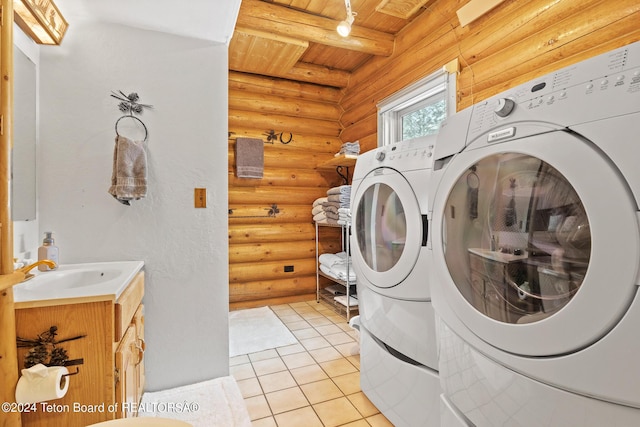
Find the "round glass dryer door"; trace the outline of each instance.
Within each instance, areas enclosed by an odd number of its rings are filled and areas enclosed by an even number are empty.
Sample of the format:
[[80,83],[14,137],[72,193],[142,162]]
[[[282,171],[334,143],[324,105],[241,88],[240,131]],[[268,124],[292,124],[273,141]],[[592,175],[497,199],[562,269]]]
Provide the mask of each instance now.
[[367,175],[358,187],[354,197],[355,214],[353,230],[358,244],[351,248],[359,259],[363,273],[370,283],[377,287],[388,288],[398,285],[409,275],[418,258],[422,237],[422,220],[417,199],[406,179],[398,172],[389,168],[380,168]]
[[447,205],[467,206],[465,210],[456,215],[467,216],[468,221],[446,220],[446,230],[448,243],[445,255],[447,267],[459,291],[476,310],[493,319],[504,323],[536,322],[554,314],[571,301],[580,288],[589,265],[591,250],[590,223],[584,206],[574,188],[560,172],[544,161],[530,155],[513,153],[499,153],[483,158],[457,180],[447,199]]
[[515,354],[530,356],[546,356],[564,354],[582,349],[598,341],[612,330],[627,311],[635,296],[640,265],[640,233],[637,207],[631,191],[623,176],[592,142],[568,132],[556,131],[496,144],[488,144],[481,138],[454,157],[443,172],[434,200],[433,233],[434,281],[443,293],[441,299],[473,334],[496,348]]

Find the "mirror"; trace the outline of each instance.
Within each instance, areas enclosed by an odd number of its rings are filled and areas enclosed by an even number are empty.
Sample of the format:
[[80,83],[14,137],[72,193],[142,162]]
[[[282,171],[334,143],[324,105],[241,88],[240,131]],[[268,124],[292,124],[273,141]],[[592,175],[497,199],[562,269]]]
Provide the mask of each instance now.
[[11,196],[12,220],[17,221],[36,220],[36,125],[36,66],[21,50],[14,46],[14,140],[12,154]]

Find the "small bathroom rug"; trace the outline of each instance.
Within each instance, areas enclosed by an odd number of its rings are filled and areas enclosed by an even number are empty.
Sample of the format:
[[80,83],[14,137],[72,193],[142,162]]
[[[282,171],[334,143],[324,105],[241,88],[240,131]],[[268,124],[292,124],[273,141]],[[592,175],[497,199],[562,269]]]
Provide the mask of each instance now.
[[162,391],[144,393],[140,407],[139,417],[156,417],[176,419],[189,423],[194,427],[251,427],[250,417],[244,400],[235,379],[231,376],[227,376]]
[[230,357],[252,353],[298,343],[295,337],[268,306],[259,308],[238,310],[229,312],[229,349]]

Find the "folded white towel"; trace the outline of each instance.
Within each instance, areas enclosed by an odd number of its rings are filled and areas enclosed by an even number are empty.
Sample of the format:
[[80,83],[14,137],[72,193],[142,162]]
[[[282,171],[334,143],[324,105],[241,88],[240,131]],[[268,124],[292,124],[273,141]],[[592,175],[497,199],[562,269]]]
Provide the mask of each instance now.
[[330,277],[335,278],[333,279],[341,280],[336,273],[334,273],[332,269],[329,267],[321,263],[319,267],[321,271]]
[[335,296],[334,299],[335,301],[345,306],[353,307],[354,306],[358,306],[358,301],[356,297],[350,296],[348,297],[348,301],[346,295]]
[[313,216],[313,221],[320,223],[338,224],[337,223],[337,219],[327,217],[327,213],[324,211],[321,212]]
[[318,258],[319,262],[325,265],[331,269],[334,265],[341,265],[346,264],[347,261],[346,254],[343,252],[335,254],[328,253],[322,254]]
[[[343,281],[347,281],[347,277],[345,272],[346,270],[346,266],[335,266],[331,268],[321,263],[319,267],[322,272],[331,277]],[[356,277],[355,273],[352,273],[352,268],[349,275],[349,281],[351,285],[356,281]]]
[[[341,205],[341,207],[348,207],[349,205],[350,199],[350,195],[340,194],[331,194],[333,195],[328,195],[327,198],[329,202],[339,202]],[[344,205],[345,201],[348,204]]]
[[[337,264],[331,267],[331,271],[339,278],[342,280],[347,281],[347,278],[350,282],[356,280],[357,278],[352,266],[351,263],[347,264]],[[347,277],[347,267],[349,269],[349,273]]]
[[342,144],[340,151],[335,155],[337,156],[341,154],[343,154],[358,155],[360,151],[360,145],[359,141],[354,141],[356,142],[347,142]]
[[337,221],[339,218],[340,220],[339,214],[336,213],[328,210],[325,210],[325,214],[328,219],[333,219]]
[[340,194],[351,194],[351,185],[342,185],[342,186],[330,188],[331,189],[327,190],[327,195]]
[[327,218],[326,213],[324,210],[314,215],[313,218],[314,221],[319,221],[326,220]]
[[313,204],[314,208],[316,206],[321,205],[326,202],[328,201],[327,197],[320,197],[313,202]]
[[312,215],[316,216],[315,215],[324,211],[324,209],[322,205],[317,205],[312,208]]
[[327,201],[322,203],[322,206],[326,208],[329,207],[334,207],[337,211],[337,209],[341,208],[341,203],[338,201]]
[[339,213],[339,208],[335,206],[336,205],[329,203],[327,203],[322,205],[322,209],[326,212],[330,212],[335,214],[338,215]]

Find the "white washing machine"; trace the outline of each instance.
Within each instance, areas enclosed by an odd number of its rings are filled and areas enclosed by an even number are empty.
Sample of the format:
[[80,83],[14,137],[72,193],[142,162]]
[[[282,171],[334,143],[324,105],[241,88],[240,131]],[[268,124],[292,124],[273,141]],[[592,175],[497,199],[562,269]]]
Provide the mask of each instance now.
[[640,263],[640,41],[577,64],[519,86],[453,115],[441,129],[435,149],[433,212],[431,243],[434,263],[432,288],[440,341],[439,368],[442,390],[443,425],[508,426],[640,426],[640,333],[639,267]]
[[432,171],[435,136],[378,148],[358,156],[353,177],[351,207],[353,221],[351,243],[353,266],[357,276],[357,292],[359,300],[361,384],[362,390],[384,415],[397,426],[439,426],[439,386],[435,332],[435,321],[428,278],[431,263],[430,252],[427,248],[428,224],[427,187]]

